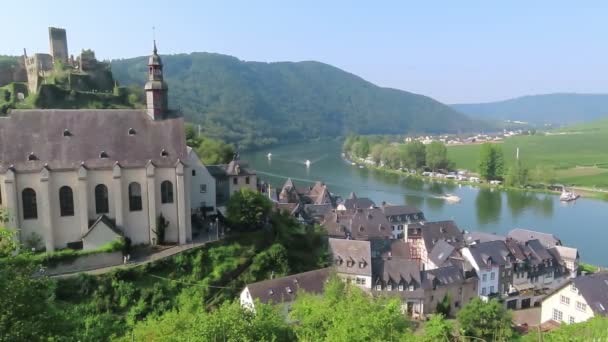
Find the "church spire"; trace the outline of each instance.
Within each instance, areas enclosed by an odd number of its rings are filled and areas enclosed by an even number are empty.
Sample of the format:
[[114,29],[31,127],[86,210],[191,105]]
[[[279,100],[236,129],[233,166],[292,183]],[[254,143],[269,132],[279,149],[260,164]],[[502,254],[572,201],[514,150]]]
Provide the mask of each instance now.
[[157,48],[155,38],[153,41],[153,54],[149,57],[148,64],[148,80],[145,86],[147,110],[148,115],[155,120],[158,120],[166,118],[168,110],[168,96],[167,98],[168,88],[163,78],[163,66],[161,58],[157,52]]

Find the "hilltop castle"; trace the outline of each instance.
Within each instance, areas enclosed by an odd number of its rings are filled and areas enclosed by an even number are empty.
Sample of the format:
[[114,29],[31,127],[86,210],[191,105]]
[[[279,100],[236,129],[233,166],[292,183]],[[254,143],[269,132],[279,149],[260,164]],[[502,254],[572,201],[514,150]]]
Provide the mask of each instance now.
[[[94,90],[109,91],[113,84],[113,80],[109,72],[110,68],[108,63],[100,62],[96,59],[94,51],[90,50],[82,50],[79,56],[69,55],[66,30],[62,28],[49,27],[49,38],[50,54],[46,53],[35,53],[28,57],[27,52],[24,48],[23,63],[26,70],[28,87],[30,93],[34,93],[38,92],[40,85],[45,84],[47,79],[55,74],[56,71],[67,71],[67,83],[69,87],[74,89],[88,91]],[[88,74],[101,74],[93,77]],[[92,77],[96,82],[91,82]]]

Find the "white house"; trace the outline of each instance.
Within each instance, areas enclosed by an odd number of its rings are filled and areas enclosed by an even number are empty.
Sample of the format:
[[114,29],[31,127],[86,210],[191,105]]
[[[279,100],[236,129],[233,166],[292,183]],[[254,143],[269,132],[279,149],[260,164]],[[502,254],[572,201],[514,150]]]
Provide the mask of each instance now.
[[0,206],[7,209],[11,216],[8,226],[18,228],[21,242],[35,235],[42,240],[47,251],[66,247],[68,243],[81,241],[96,220],[105,214],[120,232],[132,240],[132,244],[153,244],[159,242],[157,219],[162,214],[169,223],[165,233],[165,241],[183,244],[191,239],[191,199],[190,190],[192,179],[186,145],[183,119],[167,109],[167,86],[163,79],[163,65],[155,47],[148,63],[148,80],[145,87],[147,106],[146,110],[70,110],[56,109],[14,110],[6,117],[0,118]]
[[209,212],[215,211],[216,207],[216,183],[214,178],[202,162],[196,152],[191,147],[187,147],[188,158],[187,162],[191,172],[191,190],[190,194],[191,198],[191,204],[193,209],[198,209]]
[[353,240],[329,238],[329,248],[334,264],[334,268],[338,277],[346,281],[356,285],[364,289],[371,289],[372,285],[372,271],[371,248],[370,241]]
[[478,295],[483,299],[487,299],[490,294],[504,294],[508,291],[512,283],[512,266],[510,260],[511,255],[504,241],[497,240],[473,244],[461,250],[462,255],[471,265],[476,270],[478,278]]
[[558,288],[554,292],[543,299],[541,310],[541,323],[552,320],[561,323],[571,324],[585,321],[597,315],[604,316],[608,316],[608,272],[580,276],[571,280]]

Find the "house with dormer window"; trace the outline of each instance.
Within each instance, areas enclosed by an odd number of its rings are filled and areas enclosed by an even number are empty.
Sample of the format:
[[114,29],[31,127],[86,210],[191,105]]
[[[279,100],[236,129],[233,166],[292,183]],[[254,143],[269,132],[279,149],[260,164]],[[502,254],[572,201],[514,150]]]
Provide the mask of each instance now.
[[330,238],[328,241],[331,258],[337,276],[349,283],[354,284],[364,289],[370,289],[372,286],[372,268],[371,245],[369,241],[364,241],[340,239]]

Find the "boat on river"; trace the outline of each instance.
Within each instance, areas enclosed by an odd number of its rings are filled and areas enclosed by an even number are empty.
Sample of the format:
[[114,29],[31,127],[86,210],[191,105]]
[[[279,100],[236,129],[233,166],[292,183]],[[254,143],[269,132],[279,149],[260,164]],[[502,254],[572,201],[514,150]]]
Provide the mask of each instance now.
[[564,190],[561,194],[560,197],[560,201],[564,202],[568,202],[573,201],[579,198],[581,196],[573,192]]
[[450,193],[446,193],[446,194],[437,197],[443,199],[450,203],[459,203],[461,200],[461,198],[455,195]]

